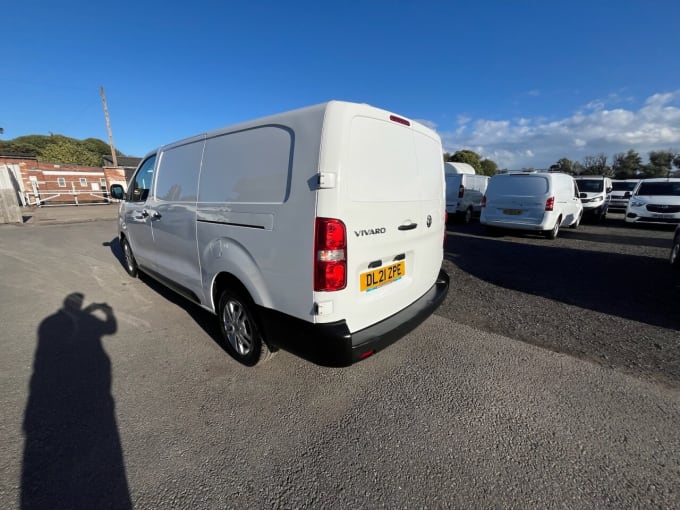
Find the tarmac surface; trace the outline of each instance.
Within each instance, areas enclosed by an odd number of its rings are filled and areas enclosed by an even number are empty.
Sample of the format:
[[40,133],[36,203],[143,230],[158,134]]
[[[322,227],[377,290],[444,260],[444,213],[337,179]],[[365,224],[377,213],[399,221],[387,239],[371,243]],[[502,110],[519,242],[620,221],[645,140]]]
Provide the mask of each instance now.
[[57,206],[27,207],[22,209],[23,223],[25,225],[65,224],[116,219],[118,210],[118,203],[109,203],[107,204],[92,204],[75,206],[73,205]]
[[[561,236],[546,249],[545,240],[510,236],[488,238],[474,234],[477,224],[449,232],[445,260],[454,285],[437,313],[395,344],[360,363],[343,369],[320,367],[282,350],[260,369],[244,367],[223,352],[216,317],[147,278],[128,278],[117,238],[115,205],[31,209],[25,224],[0,226],[0,407],[0,508],[240,509],[261,508],[677,508],[680,491],[680,391],[621,368],[613,357],[611,365],[530,344],[524,337],[538,330],[545,339],[577,338],[584,347],[589,336],[606,343],[616,331],[613,343],[632,346],[620,338],[649,338],[673,356],[669,340],[678,341],[674,320],[650,308],[614,311],[598,299],[607,279],[598,279],[585,293],[577,292],[583,269],[555,280],[548,265],[532,281],[516,274],[549,258],[559,267],[586,268],[586,255],[594,267],[634,266],[651,284],[633,278],[626,299],[635,305],[661,282],[674,283],[665,257],[668,233],[619,229],[619,237],[594,225]],[[487,329],[504,323],[503,334]],[[641,357],[637,364],[655,363],[651,358]]]

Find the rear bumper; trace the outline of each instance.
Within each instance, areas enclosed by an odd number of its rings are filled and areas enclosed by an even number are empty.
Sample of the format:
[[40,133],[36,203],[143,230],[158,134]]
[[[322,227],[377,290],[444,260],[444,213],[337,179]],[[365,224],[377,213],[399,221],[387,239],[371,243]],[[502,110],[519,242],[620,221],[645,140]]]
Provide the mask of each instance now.
[[535,223],[527,221],[522,222],[518,221],[513,222],[505,220],[492,220],[486,219],[485,221],[481,221],[482,224],[491,227],[512,230],[542,231],[547,230],[554,226],[554,222],[550,227],[545,220]]
[[449,275],[441,269],[436,282],[423,296],[407,307],[387,318],[362,330],[352,333],[344,320],[326,324],[314,324],[268,309],[260,309],[262,323],[266,336],[275,346],[298,355],[320,365],[327,366],[348,366],[388,346],[412,331],[436,310],[446,297],[449,286]]

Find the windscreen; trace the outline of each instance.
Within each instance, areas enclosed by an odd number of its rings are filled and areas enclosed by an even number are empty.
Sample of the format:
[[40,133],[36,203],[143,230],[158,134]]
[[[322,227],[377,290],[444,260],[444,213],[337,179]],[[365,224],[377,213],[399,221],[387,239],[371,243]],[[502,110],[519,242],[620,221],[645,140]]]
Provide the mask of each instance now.
[[580,192],[588,192],[592,193],[597,192],[602,192],[603,190],[604,180],[582,179],[577,179],[578,188]]
[[489,195],[530,196],[543,195],[548,192],[548,179],[543,176],[532,174],[517,174],[513,175],[498,176],[500,177],[490,179],[487,194]]
[[638,183],[634,181],[630,182],[617,181],[619,182],[613,182],[613,190],[616,191],[633,191],[633,190],[637,184]]
[[647,196],[651,195],[672,196],[680,196],[680,181],[676,182],[668,181],[670,182],[645,182],[641,183],[637,195]]

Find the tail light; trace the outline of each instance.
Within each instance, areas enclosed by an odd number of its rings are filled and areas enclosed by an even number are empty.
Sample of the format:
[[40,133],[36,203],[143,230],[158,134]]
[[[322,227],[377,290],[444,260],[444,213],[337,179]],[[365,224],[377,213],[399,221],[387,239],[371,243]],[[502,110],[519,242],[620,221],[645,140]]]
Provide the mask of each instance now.
[[553,195],[546,200],[545,209],[545,211],[553,211],[554,207],[554,203],[555,199]]
[[461,184],[459,187],[459,189],[458,198],[462,198],[464,197],[464,193],[465,189],[464,185]]
[[481,206],[482,208],[486,207],[487,203],[487,199],[486,195],[483,195],[481,203]]
[[343,222],[337,219],[325,218],[316,218],[315,229],[314,264],[314,291],[336,291],[346,288],[347,274],[346,247],[347,243],[346,228]]

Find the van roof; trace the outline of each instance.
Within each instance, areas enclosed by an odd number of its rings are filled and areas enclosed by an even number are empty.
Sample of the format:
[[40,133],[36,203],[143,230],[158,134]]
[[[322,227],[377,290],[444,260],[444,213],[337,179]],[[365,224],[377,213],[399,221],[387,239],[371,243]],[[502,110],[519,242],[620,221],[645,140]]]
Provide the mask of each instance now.
[[474,167],[466,163],[456,162],[445,162],[445,174],[476,174]]
[[145,158],[152,154],[168,149],[172,146],[181,145],[204,138],[216,136],[224,133],[246,129],[268,123],[284,122],[287,115],[298,115],[305,112],[311,115],[326,116],[329,109],[338,109],[353,110],[358,114],[380,117],[387,115],[385,119],[398,121],[414,130],[439,139],[439,135],[432,129],[416,121],[395,113],[372,106],[366,103],[358,103],[335,100],[331,100],[326,102],[253,119],[201,133],[193,136],[165,144],[150,152]]

